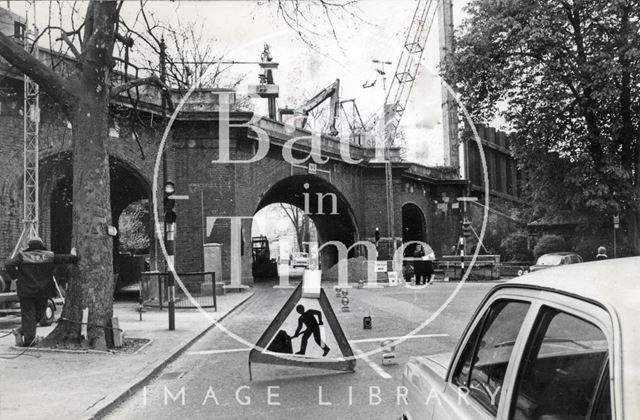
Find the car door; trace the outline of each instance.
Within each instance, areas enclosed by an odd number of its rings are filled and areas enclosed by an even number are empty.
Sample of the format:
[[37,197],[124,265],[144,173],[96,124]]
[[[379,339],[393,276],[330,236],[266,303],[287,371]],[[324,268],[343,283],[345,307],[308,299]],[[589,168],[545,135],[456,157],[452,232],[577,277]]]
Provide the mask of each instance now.
[[486,420],[497,418],[505,391],[504,384],[512,381],[507,379],[512,375],[514,356],[522,345],[533,320],[530,315],[531,302],[522,296],[501,290],[488,300],[476,314],[459,345],[443,391],[439,396],[433,412],[435,420],[481,419]]
[[578,419],[609,420],[614,418],[611,384],[612,376],[610,369],[610,350],[612,346],[612,329],[604,310],[588,302],[545,291],[530,310],[536,314],[530,335],[518,358],[515,380],[504,413],[509,420]]

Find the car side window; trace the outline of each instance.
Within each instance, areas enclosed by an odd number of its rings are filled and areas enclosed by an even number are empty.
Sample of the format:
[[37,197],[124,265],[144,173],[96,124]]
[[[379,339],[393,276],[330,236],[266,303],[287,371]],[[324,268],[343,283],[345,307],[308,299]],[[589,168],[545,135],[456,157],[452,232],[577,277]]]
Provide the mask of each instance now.
[[[602,420],[611,418],[608,365],[608,347],[605,335],[599,328],[587,321],[549,307],[543,307],[534,327],[533,332],[523,356],[523,361],[514,391],[510,419],[517,420],[562,419],[579,419],[594,418]],[[587,417],[590,412],[594,414]]]
[[530,306],[529,303],[517,301],[499,300],[492,304],[474,330],[465,346],[453,376],[453,383],[468,391],[469,396],[481,404],[492,414],[496,415],[508,363],[521,327]]

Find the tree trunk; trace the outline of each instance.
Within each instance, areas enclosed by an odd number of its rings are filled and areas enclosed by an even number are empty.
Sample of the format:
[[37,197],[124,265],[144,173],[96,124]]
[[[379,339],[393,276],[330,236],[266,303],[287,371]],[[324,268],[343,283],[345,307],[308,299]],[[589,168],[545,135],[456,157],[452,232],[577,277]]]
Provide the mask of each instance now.
[[[113,345],[111,325],[113,310],[113,254],[112,238],[108,235],[107,228],[111,222],[109,161],[105,146],[108,134],[110,78],[117,12],[115,2],[92,2],[89,6],[85,23],[86,41],[83,47],[83,65],[79,77],[80,88],[76,95],[77,101],[71,113],[73,130],[73,244],[77,248],[79,260],[67,289],[67,300],[63,310],[61,319],[54,331],[45,340],[45,344],[61,344],[72,343],[99,349],[105,349]],[[81,337],[82,315],[84,308],[88,309],[87,336]]]
[[[108,109],[105,104],[92,98],[84,97],[74,116],[73,127],[74,152],[73,189],[73,243],[80,256],[67,289],[67,300],[62,313],[62,320],[46,340],[52,344],[69,343],[83,344],[95,348],[103,349],[112,345],[111,321],[113,310],[113,291],[114,287],[112,261],[112,239],[107,233],[107,226],[111,224],[109,168],[108,156],[104,147],[104,141],[108,131]],[[81,337],[82,310],[88,307],[88,323],[86,344]]]

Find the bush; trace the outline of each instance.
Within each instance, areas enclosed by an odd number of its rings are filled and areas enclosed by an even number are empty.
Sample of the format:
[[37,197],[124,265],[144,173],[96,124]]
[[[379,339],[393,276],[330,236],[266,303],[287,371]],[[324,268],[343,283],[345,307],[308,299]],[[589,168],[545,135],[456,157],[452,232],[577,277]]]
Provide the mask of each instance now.
[[501,241],[500,248],[504,261],[528,261],[533,259],[532,253],[528,248],[527,233],[522,231],[517,231],[510,234]]
[[[590,261],[595,260],[595,255],[596,257],[598,247],[603,246],[606,248],[606,253],[610,259],[614,257],[614,250],[612,241],[612,237],[607,237],[607,234],[601,235],[584,236],[578,239],[574,247],[575,252],[582,256],[585,261]],[[616,254],[618,258],[635,255],[632,247],[620,239],[617,244],[617,250]]]
[[559,252],[568,251],[567,246],[564,238],[558,235],[543,235],[538,241],[534,249],[534,254],[535,258],[536,258],[547,253]]

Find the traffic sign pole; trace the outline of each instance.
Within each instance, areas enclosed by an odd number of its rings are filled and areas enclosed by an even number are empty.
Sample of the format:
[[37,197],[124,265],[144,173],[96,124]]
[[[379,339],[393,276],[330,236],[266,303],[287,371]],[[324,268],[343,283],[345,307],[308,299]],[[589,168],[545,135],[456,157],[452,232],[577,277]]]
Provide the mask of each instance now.
[[613,249],[614,253],[613,254],[614,258],[617,258],[617,231],[619,227],[619,215],[617,214],[613,216]]

